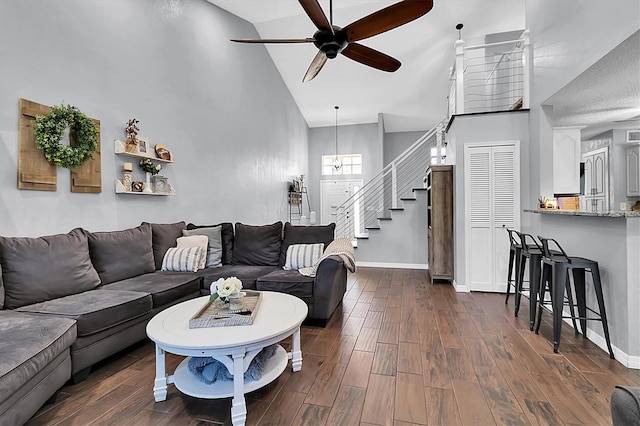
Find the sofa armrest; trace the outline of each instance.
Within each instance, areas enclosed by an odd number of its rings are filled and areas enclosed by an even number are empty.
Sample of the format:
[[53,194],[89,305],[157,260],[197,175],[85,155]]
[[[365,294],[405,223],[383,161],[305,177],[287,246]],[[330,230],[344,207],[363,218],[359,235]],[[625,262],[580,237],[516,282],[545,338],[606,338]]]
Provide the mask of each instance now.
[[313,317],[319,319],[328,319],[340,303],[346,291],[347,277],[347,270],[343,261],[338,255],[333,255],[324,259],[318,266],[314,283],[314,300]]
[[640,387],[620,386],[616,386],[613,391],[611,397],[611,407],[612,421],[614,426],[621,425],[640,425]]

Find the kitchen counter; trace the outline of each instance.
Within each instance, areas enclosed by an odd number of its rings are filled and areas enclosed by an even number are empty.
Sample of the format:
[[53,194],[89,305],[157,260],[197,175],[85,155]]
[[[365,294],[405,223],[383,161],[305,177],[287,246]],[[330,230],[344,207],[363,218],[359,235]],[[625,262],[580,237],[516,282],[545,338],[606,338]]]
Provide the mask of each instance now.
[[[640,328],[637,323],[640,316],[640,212],[628,211],[612,211],[598,213],[552,209],[531,209],[526,211],[524,219],[528,226],[527,231],[532,234],[556,239],[569,255],[587,258],[598,262],[602,283],[611,339],[617,361],[628,367],[640,369]],[[602,348],[606,348],[601,325],[598,321],[588,321],[587,337]],[[587,305],[591,307],[598,306],[592,286],[587,286]]]
[[640,211],[613,211],[595,212],[577,211],[554,209],[525,209],[524,212],[532,213],[547,214],[557,215],[578,216],[601,217],[612,217],[616,218],[623,217],[640,217]]

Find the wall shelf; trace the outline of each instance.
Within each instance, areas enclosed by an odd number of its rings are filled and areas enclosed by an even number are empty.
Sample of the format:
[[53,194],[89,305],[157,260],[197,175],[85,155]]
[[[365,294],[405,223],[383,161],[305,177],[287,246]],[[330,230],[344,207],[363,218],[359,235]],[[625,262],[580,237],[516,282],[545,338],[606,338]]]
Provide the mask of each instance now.
[[149,153],[136,153],[126,152],[125,147],[126,143],[123,141],[115,139],[114,142],[114,150],[115,154],[138,158],[143,159],[148,158],[154,161],[162,162],[167,163],[174,163],[173,159],[167,160],[160,158],[155,155],[155,151],[153,148],[147,147],[147,149],[152,151]]
[[170,196],[178,194],[173,187],[168,183],[169,192],[165,193],[151,192],[140,192],[126,191],[124,186],[121,180],[117,179],[115,181],[115,192],[118,194],[144,195],[155,196]]

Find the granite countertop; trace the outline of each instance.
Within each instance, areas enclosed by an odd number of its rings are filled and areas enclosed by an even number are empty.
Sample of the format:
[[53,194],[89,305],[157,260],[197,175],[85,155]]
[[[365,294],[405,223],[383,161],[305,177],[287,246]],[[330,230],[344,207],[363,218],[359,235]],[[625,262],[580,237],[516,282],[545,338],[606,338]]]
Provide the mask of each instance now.
[[612,217],[616,218],[623,217],[640,217],[640,211],[614,211],[596,212],[576,211],[553,209],[525,209],[524,212],[533,213],[558,215],[575,216],[605,217]]

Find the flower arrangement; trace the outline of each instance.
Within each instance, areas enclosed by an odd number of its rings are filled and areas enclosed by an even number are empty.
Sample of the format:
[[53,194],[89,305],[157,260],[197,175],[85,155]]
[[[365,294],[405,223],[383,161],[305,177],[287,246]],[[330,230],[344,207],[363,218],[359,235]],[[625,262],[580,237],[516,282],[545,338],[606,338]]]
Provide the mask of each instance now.
[[162,168],[161,164],[154,164],[154,163],[151,159],[147,158],[140,160],[139,165],[144,172],[146,172],[150,173],[154,175],[158,174]]
[[211,284],[210,289],[211,292],[210,301],[214,301],[219,298],[223,303],[229,303],[230,297],[235,296],[240,294],[242,289],[242,284],[241,280],[236,277],[230,277],[225,279],[221,278]]

